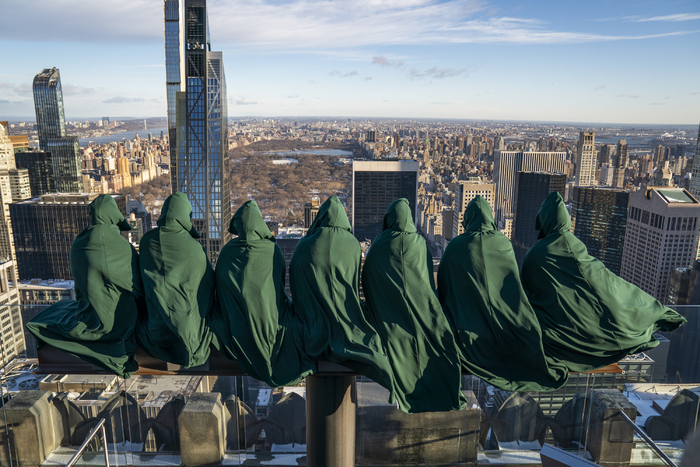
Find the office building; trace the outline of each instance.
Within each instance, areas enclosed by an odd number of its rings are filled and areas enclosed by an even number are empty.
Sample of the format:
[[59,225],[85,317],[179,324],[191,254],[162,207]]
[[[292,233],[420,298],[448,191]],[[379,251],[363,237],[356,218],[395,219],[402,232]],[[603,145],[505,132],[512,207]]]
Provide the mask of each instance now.
[[31,197],[38,197],[47,193],[51,193],[56,191],[55,185],[53,179],[53,171],[51,154],[47,152],[20,152],[15,154],[16,169],[27,169],[30,185]]
[[10,260],[0,262],[0,304],[0,321],[2,324],[0,331],[0,363],[3,367],[10,361],[24,352],[26,347],[25,344],[20,302],[20,296],[18,291],[16,270],[14,261]]
[[577,147],[576,176],[577,186],[595,186],[596,155],[595,146],[595,132],[585,132],[581,131]]
[[687,190],[670,188],[648,188],[630,194],[627,223],[620,275],[624,279],[636,285],[649,294],[663,302],[667,302],[670,277],[674,268],[688,268],[695,259],[696,243],[700,213],[700,204]]
[[310,203],[305,203],[304,208],[304,226],[307,230],[311,226],[317,215],[320,207],[320,198],[315,195]]
[[415,222],[417,218],[417,195],[419,162],[411,160],[399,160],[395,161],[353,161],[352,220],[353,233],[359,241],[373,240],[381,233],[383,220],[387,208],[395,200],[401,198],[407,198]]
[[691,266],[687,268],[676,268],[672,270],[669,282],[669,288],[667,305],[671,306],[678,305],[700,305],[700,260],[695,260]]
[[32,197],[29,177],[29,173],[27,169],[11,169],[8,171],[12,202],[16,202],[23,201]]
[[455,212],[451,224],[443,224],[443,231],[450,230],[450,238],[453,238],[464,233],[464,228],[462,224],[466,207],[470,201],[479,195],[486,199],[493,211],[495,203],[495,183],[483,182],[480,180],[471,180],[469,181],[460,181],[457,185],[455,195],[456,204],[455,205]]
[[503,218],[513,217],[514,191],[516,174],[518,171],[564,173],[566,164],[566,152],[549,151],[545,152],[524,151],[495,151],[494,158],[493,180],[496,186],[496,199],[495,212],[497,225],[501,224]]
[[12,192],[10,180],[10,170],[15,170],[14,153],[12,143],[6,135],[4,131],[0,131],[0,261],[6,261],[14,259],[14,251],[12,239],[12,231],[9,213],[9,205],[12,201]]
[[517,262],[521,267],[527,251],[537,243],[539,231],[535,228],[537,214],[542,203],[550,193],[555,191],[564,196],[566,181],[566,175],[541,172],[530,172],[520,171],[516,174],[514,215],[512,241]]
[[[169,127],[172,128],[172,118],[175,118],[175,132],[169,132],[171,149],[175,146],[175,155],[171,154],[171,174],[174,189],[186,193],[193,209],[192,218],[193,224],[201,236],[200,240],[211,261],[215,265],[221,247],[231,238],[228,229],[231,217],[228,145],[228,124],[226,86],[222,53],[211,51],[207,13],[205,0],[187,0],[183,2],[165,1],[166,35],[166,63]],[[174,101],[175,113],[172,106]]]
[[612,186],[623,188],[625,187],[625,173],[628,162],[628,146],[626,140],[618,140],[616,153],[613,159],[614,175]]
[[49,140],[60,139],[66,136],[66,130],[62,89],[59,70],[55,68],[45,69],[34,77],[33,84],[33,91],[38,135],[40,148],[43,152],[48,150],[47,144]]
[[57,191],[61,193],[75,193],[79,194],[83,192],[83,183],[79,143],[79,139],[74,136],[66,136],[59,139],[50,139],[46,144],[46,148],[51,154],[51,161],[53,172],[54,185]]
[[619,276],[621,265],[623,248],[627,222],[627,214],[630,192],[619,189],[597,187],[574,187],[571,212],[572,230],[574,234],[586,247],[589,254],[603,262],[606,267]]
[[[89,225],[89,203],[99,195],[95,194],[46,194],[37,199],[11,204],[10,207],[19,280],[44,279],[72,279],[69,262],[69,253],[72,242],[79,233]],[[121,213],[126,216],[126,195],[113,195]]]
[[132,213],[137,219],[141,219],[143,227],[143,234],[149,231],[153,228],[151,215],[140,200],[128,200],[126,206],[126,211],[129,218]]

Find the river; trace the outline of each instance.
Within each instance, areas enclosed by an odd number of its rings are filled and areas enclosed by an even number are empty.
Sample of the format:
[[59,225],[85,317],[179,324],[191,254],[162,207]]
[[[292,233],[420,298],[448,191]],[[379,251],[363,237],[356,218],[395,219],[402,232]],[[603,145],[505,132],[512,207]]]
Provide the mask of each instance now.
[[161,130],[165,136],[167,133],[167,127],[160,127],[162,128],[157,128],[145,130],[129,131],[121,132],[106,136],[102,136],[87,138],[83,138],[79,140],[80,147],[87,147],[89,142],[94,142],[100,144],[106,144],[112,142],[118,142],[124,140],[131,140],[138,134],[141,139],[147,138],[150,132],[154,137],[160,137]]

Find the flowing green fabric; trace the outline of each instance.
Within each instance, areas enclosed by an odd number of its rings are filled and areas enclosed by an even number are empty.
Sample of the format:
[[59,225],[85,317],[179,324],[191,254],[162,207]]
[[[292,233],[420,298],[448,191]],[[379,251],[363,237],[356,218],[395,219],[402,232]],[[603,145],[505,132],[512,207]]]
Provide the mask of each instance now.
[[452,331],[441,307],[434,289],[432,257],[424,238],[418,234],[414,225],[408,200],[401,198],[390,205],[384,218],[382,233],[374,240],[367,255],[362,272],[362,282],[368,311],[373,317],[387,352],[396,384],[396,396],[401,410],[410,413],[445,411],[460,409],[466,405],[461,389],[461,368],[459,356]]
[[317,365],[303,353],[300,321],[293,313],[291,301],[285,293],[285,261],[281,250],[265,223],[255,201],[248,201],[240,207],[233,217],[228,231],[238,236],[227,243],[220,252],[216,267],[216,289],[221,308],[216,311],[211,326],[216,338],[214,342],[216,347],[230,358],[236,360],[247,374],[274,387],[295,384],[302,378],[314,372]]
[[536,225],[541,239],[526,255],[522,269],[522,280],[529,299],[538,316],[543,332],[543,343],[547,355],[564,364],[572,371],[582,372],[594,370],[616,362],[628,355],[657,347],[658,341],[651,335],[658,330],[672,331],[684,323],[685,319],[637,287],[620,278],[604,267],[603,263],[588,254],[585,245],[570,232],[571,222],[562,198],[557,192],[552,192],[544,201],[537,215]]
[[148,312],[147,319],[140,321],[137,327],[137,337],[145,352],[153,357],[188,368],[205,363],[209,355],[212,336],[208,323],[209,315],[214,306],[215,288],[215,278],[213,269],[202,246],[196,239],[199,235],[190,220],[192,208],[185,194],[177,191],[165,200],[157,223],[158,227],[144,234],[140,243],[140,262]]
[[70,248],[70,267],[75,284],[76,300],[62,300],[47,308],[26,324],[27,329],[35,335],[39,345],[47,343],[126,379],[139,368],[133,357],[137,349],[134,330],[143,296],[138,256],[135,250],[120,234],[120,230],[131,230],[111,195],[100,195],[90,203],[90,225],[77,236]]
[[295,313],[300,317],[303,324],[304,350],[313,360],[325,360],[341,364],[371,379],[389,389],[393,397],[393,383],[390,366],[379,337],[374,327],[364,316],[359,297],[359,289],[361,249],[351,230],[343,205],[336,196],[331,196],[322,205],[306,236],[300,240],[294,252],[290,265],[290,281]]
[[506,391],[550,391],[562,387],[568,379],[568,369],[545,358],[540,327],[535,313],[529,304],[519,278],[519,273],[511,242],[497,230],[489,203],[482,196],[476,196],[466,207],[463,224],[465,232],[452,240],[444,252],[438,271],[438,295],[447,316],[452,323],[461,354],[464,369],[493,385]]

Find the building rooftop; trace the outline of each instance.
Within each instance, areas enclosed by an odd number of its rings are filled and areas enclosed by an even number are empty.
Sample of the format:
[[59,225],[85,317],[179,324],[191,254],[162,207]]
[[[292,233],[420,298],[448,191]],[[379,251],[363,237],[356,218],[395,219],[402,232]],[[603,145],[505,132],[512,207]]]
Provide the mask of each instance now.
[[698,201],[688,192],[684,189],[656,189],[657,192],[664,198],[667,203],[693,203],[698,204]]

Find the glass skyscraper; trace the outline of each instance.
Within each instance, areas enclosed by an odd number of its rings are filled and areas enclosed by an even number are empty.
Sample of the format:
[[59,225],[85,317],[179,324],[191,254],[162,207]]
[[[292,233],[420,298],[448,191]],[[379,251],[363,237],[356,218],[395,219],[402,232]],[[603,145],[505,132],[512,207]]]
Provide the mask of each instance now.
[[164,0],[165,14],[166,83],[168,102],[169,134],[171,153],[171,176],[173,189],[186,193],[193,207],[192,219],[193,224],[201,235],[201,241],[211,261],[215,264],[220,249],[230,237],[228,226],[231,218],[228,144],[228,125],[226,87],[222,52],[211,52],[205,0]]
[[48,140],[60,138],[66,136],[66,131],[62,90],[59,71],[56,67],[49,69],[45,69],[35,76],[33,83],[33,90],[38,134],[40,149],[43,151],[47,150],[47,144]]
[[66,136],[66,130],[63,99],[59,70],[55,68],[45,69],[34,77],[33,90],[38,134],[40,149],[51,153],[52,161],[53,177],[56,190],[65,193],[81,193],[83,188],[80,153],[77,137]]

